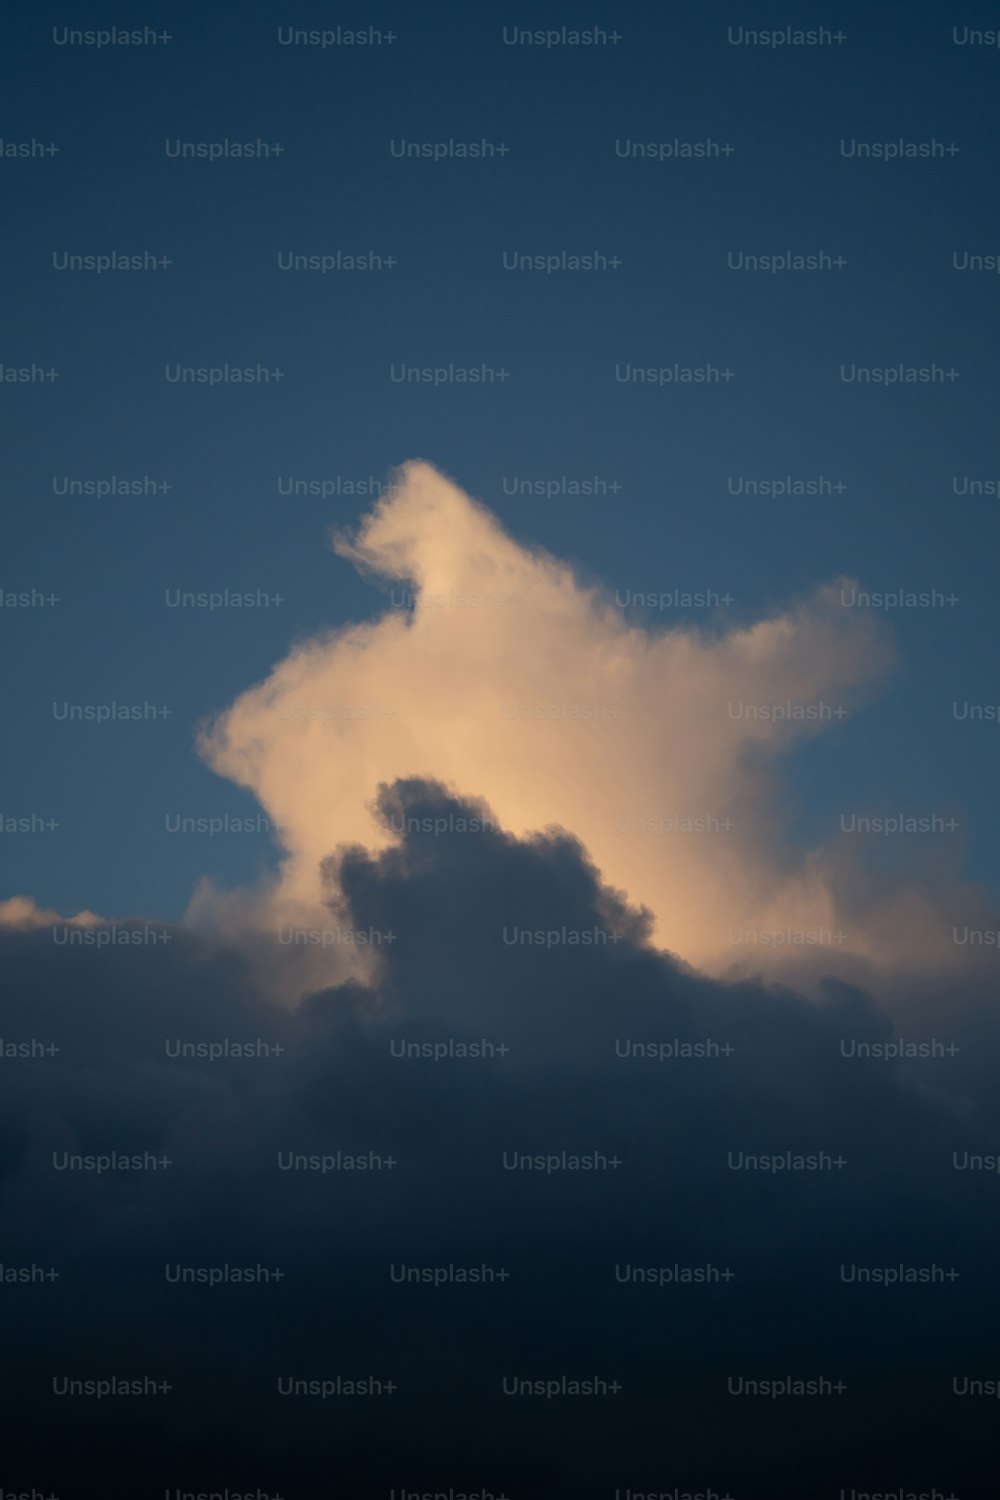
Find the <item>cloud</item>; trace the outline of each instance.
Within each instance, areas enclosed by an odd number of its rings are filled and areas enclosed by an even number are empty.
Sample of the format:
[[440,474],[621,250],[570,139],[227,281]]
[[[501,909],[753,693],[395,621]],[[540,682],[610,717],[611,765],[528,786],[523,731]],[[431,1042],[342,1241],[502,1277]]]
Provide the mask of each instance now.
[[84,927],[93,927],[99,925],[102,919],[90,911],[84,910],[69,918],[64,918],[55,910],[40,908],[32,897],[16,896],[0,902],[0,927],[23,928],[48,927],[58,923],[63,923]]
[[[954,1168],[953,1153],[996,1153],[996,1081],[987,1071],[955,1073],[982,1036],[989,995],[929,998],[919,1034],[960,1043],[959,1058],[932,1057],[922,1078],[906,1062],[849,1053],[898,1041],[892,1022],[861,990],[830,980],[816,1004],[783,987],[708,979],[647,945],[647,919],[601,883],[578,840],[556,832],[523,839],[489,826],[475,839],[457,829],[490,809],[414,779],[383,789],[373,813],[384,830],[403,817],[405,833],[378,852],[348,847],[328,867],[342,915],[355,930],[392,931],[371,986],[347,982],[281,1007],[259,986],[256,959],[235,946],[148,924],[170,941],[63,945],[37,925],[0,932],[8,992],[3,1036],[55,1044],[59,1052],[1,1062],[0,1181],[4,1266],[54,1266],[58,1282],[1,1286],[13,1358],[3,1363],[7,1473],[30,1476],[40,1430],[52,1455],[45,1482],[65,1494],[106,1493],[126,1471],[150,1489],[385,1496],[390,1490],[606,1495],[629,1488],[726,1490],[744,1500],[879,1485],[903,1471],[965,1490],[990,1471],[992,1404],[953,1395],[952,1376],[995,1377],[989,1329],[995,1298],[992,1174]],[[103,1400],[54,1396],[52,1378],[164,1378],[167,1395]],[[843,1380],[840,1397],[737,1398],[729,1378]],[[618,1381],[619,1394],[589,1398],[504,1396],[504,1379]],[[280,1395],[277,1380],[393,1379],[397,1391],[380,1397]],[[956,1268],[958,1278],[925,1285],[844,1282],[840,1266]],[[169,1280],[166,1269],[279,1268],[282,1280],[208,1286]],[[166,1169],[57,1169],[54,1162],[117,1152],[170,1159]],[[281,1165],[308,1158],[394,1160],[394,1166],[355,1171]],[[504,1281],[448,1281],[456,1267],[505,1270]],[[802,1156],[821,1165],[763,1171],[745,1162]],[[393,1267],[445,1275],[442,1285],[393,1280]],[[676,1279],[684,1267],[719,1272],[704,1283]],[[561,1163],[588,1155],[606,1163],[578,1171]]]
[[[154,1490],[313,1493],[576,1494],[726,1492],[745,1500],[873,1485],[885,1492],[901,1469],[971,1496],[989,1468],[993,1426],[987,1402],[959,1400],[952,1381],[996,1379],[988,1330],[996,1302],[991,1207],[999,1131],[994,983],[978,960],[943,983],[932,965],[960,888],[943,900],[933,878],[887,885],[836,849],[795,850],[782,821],[781,757],[831,721],[794,715],[795,705],[857,706],[892,660],[881,630],[839,607],[837,585],[749,628],[651,631],[629,624],[607,595],[549,557],[516,544],[483,509],[426,465],[416,464],[339,551],[390,594],[381,617],[306,641],[204,731],[201,750],[214,769],[253,791],[282,835],[285,857],[273,884],[227,892],[201,888],[183,925],[55,914],[22,897],[0,905],[0,951],[7,980],[0,1062],[0,1291],[18,1361],[0,1369],[9,1472],[33,1486],[39,1433],[58,1455],[45,1483],[104,1496],[125,1472]],[[783,983],[733,971],[731,928],[831,930],[843,919],[852,942],[821,953],[822,967],[771,964]],[[59,1397],[54,1378],[165,1380],[164,1399]],[[729,1381],[842,1380],[841,1395],[736,1398]],[[613,1396],[507,1396],[504,1382],[594,1379],[621,1387]],[[384,1397],[309,1394],[307,1382],[376,1378],[395,1385]],[[264,1267],[280,1279],[186,1280]],[[57,1280],[17,1280],[24,1267],[58,1272]],[[660,820],[711,821],[681,833]]]
[[[323,898],[320,871],[325,856],[345,842],[380,851],[400,836],[371,813],[378,786],[416,775],[434,777],[462,796],[485,796],[503,828],[520,837],[557,825],[579,838],[607,882],[653,914],[657,942],[714,973],[734,964],[731,931],[815,933],[828,945],[838,926],[835,863],[825,849],[796,851],[786,837],[776,779],[782,757],[805,738],[829,730],[870,691],[892,660],[891,642],[871,617],[841,608],[836,582],[776,617],[720,631],[692,627],[652,630],[630,623],[605,591],[576,578],[568,566],[509,537],[491,514],[426,463],[409,463],[354,537],[335,536],[334,547],[390,594],[381,616],[299,643],[271,674],[205,728],[200,751],[215,771],[250,789],[282,832],[284,857],[275,889],[225,896],[203,889],[191,907],[192,921],[314,926]],[[879,943],[857,922],[841,955],[872,957]]]

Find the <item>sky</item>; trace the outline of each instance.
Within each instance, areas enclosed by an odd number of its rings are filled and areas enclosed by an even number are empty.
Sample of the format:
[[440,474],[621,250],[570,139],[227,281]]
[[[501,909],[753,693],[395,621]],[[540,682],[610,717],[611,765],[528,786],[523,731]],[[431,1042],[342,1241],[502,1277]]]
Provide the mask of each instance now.
[[[567,23],[442,5],[415,22],[388,9],[363,21],[399,38],[368,49],[278,45],[283,11],[170,9],[170,42],[118,50],[55,44],[63,17],[30,7],[7,15],[9,139],[56,141],[58,156],[4,162],[13,210],[3,248],[6,364],[60,369],[58,381],[6,386],[8,532],[4,590],[55,593],[60,603],[7,617],[9,700],[21,706],[5,769],[6,814],[55,817],[55,835],[16,846],[23,884],[47,904],[180,916],[201,873],[241,884],[272,858],[266,833],[206,841],[167,835],[166,816],[250,815],[254,808],[192,755],[193,727],[267,672],[298,636],[377,613],[383,602],[326,549],[327,528],[357,523],[368,497],[280,495],[281,480],[385,483],[393,465],[423,457],[482,499],[518,538],[543,545],[621,595],[707,593],[714,606],[645,611],[653,626],[754,619],[842,575],[873,592],[938,590],[957,604],[884,611],[901,645],[901,667],[867,714],[789,767],[805,840],[862,798],[922,813],[962,791],[970,873],[996,885],[997,814],[991,725],[955,721],[953,702],[990,702],[996,495],[954,494],[954,479],[995,481],[994,274],[953,270],[952,253],[994,254],[987,202],[994,48],[955,45],[950,25],[898,11],[839,10],[847,42],[808,49],[731,45],[727,28],[750,23],[714,8],[652,19],[626,11],[619,44],[571,48],[504,45],[504,28]],[[162,703],[171,717],[113,730],[54,721],[52,701]],[[841,382],[840,365],[959,368],[958,381],[900,390]],[[616,381],[616,366],[731,368],[729,383],[675,389]],[[842,158],[840,140],[955,142],[945,159],[888,162]],[[616,141],[732,143],[730,157],[665,162],[616,157]],[[393,159],[392,141],[506,143],[507,156],[475,161]],[[167,141],[281,143],[280,158],[215,161],[169,159]],[[280,368],[284,379],[257,387],[170,384],[167,367]],[[392,381],[392,365],[506,368],[507,380],[465,387]],[[249,612],[169,609],[168,590],[230,590],[283,599]],[[56,271],[53,257],[117,252],[170,258],[169,268],[135,272]],[[728,256],[826,253],[848,264],[826,272],[734,272]],[[593,253],[622,261],[598,272],[504,271],[503,256]],[[277,256],[342,253],[395,259],[382,271],[280,271]],[[65,480],[168,482],[169,493],[96,497],[53,493]],[[791,478],[845,485],[841,492],[774,498],[728,492],[742,482]],[[505,487],[596,477],[621,489],[595,496],[505,494]],[[288,23],[307,30],[331,19],[308,5]],[[783,12],[763,9],[757,29],[790,24]]]
[[[16,1078],[3,1117],[6,1206],[22,1216],[0,1260],[57,1262],[70,1227],[80,1250],[48,1325],[19,1287],[15,1314],[43,1383],[56,1352],[88,1348],[82,1284],[114,1322],[119,1285],[148,1343],[181,1371],[178,1467],[148,1465],[151,1486],[233,1483],[198,1423],[205,1331],[143,1282],[147,1262],[285,1255],[299,1282],[268,1302],[257,1351],[323,1375],[312,1317],[346,1318],[361,1354],[384,1296],[370,1268],[413,1255],[517,1259],[560,1220],[575,1297],[556,1310],[549,1262],[526,1276],[511,1344],[496,1302],[399,1325],[419,1347],[441,1338],[441,1376],[391,1429],[403,1469],[364,1467],[371,1418],[350,1419],[339,1483],[462,1490],[493,1408],[456,1395],[467,1426],[449,1468],[430,1436],[449,1358],[494,1370],[529,1348],[545,1375],[594,1358],[639,1372],[645,1395],[559,1468],[563,1419],[519,1429],[495,1493],[666,1491],[710,1475],[715,1407],[698,1382],[669,1389],[688,1446],[670,1470],[638,1434],[662,1400],[641,1316],[623,1331],[597,1262],[682,1258],[648,1173],[667,1175],[689,1257],[747,1254],[725,1329],[751,1355],[767,1333],[793,1375],[810,1349],[860,1373],[884,1350],[899,1388],[854,1397],[831,1493],[937,1485],[978,1495],[985,1431],[935,1398],[897,1306],[872,1321],[808,1268],[834,1232],[842,1259],[926,1263],[968,1246],[963,1287],[921,1288],[923,1359],[984,1378],[988,1192],[934,1166],[970,1142],[995,1153],[998,782],[997,399],[996,14],[977,2],[945,15],[900,6],[616,8],[601,15],[552,6],[286,7],[12,8],[3,17],[0,280],[5,526],[0,928],[15,973],[2,1038],[47,1037],[61,1054],[3,1060]],[[638,1161],[639,1186],[511,1202],[463,1159],[440,1164],[448,1136],[502,1157],[512,1119],[528,1153],[604,1141]],[[401,1191],[347,1198],[348,1239],[334,1236],[311,1184],[284,1194],[259,1163],[276,1150],[395,1149],[412,1137],[419,1160]],[[784,1470],[768,1473],[776,1432],[740,1414],[716,1469],[719,1494],[814,1493],[831,1419],[781,1427]],[[885,1137],[850,1187],[757,1199],[712,1176],[729,1149],[863,1152]],[[730,1027],[740,1060],[660,1089],[641,1066],[628,1102],[605,1030],[611,1005],[650,1042]],[[114,1488],[116,1428],[65,1417],[59,1472],[47,1480],[31,1452],[49,1409],[28,1384],[17,1479],[80,1494],[83,1470]],[[69,1204],[49,1155],[168,1147],[183,1164],[177,1189],[86,1181]],[[405,1088],[384,1059],[393,1036],[505,1036],[518,1057],[446,1063]],[[307,1419],[246,1449],[246,1483],[319,1487],[317,1431]],[[286,1061],[171,1059],[166,1038],[277,1037]],[[910,1036],[957,1047],[846,1073],[845,1039]],[[675,1331],[706,1390],[726,1365],[690,1299]],[[324,1256],[368,1287],[358,1314],[316,1290]],[[234,1289],[222,1288],[214,1353],[245,1339]],[[930,1436],[906,1459],[914,1409],[960,1457],[944,1467]],[[468,1194],[467,1212],[434,1220],[440,1194]],[[218,1430],[239,1453],[234,1395]],[[276,1408],[245,1392],[263,1433]],[[675,1131],[692,1139],[686,1166],[669,1155]],[[589,1348],[569,1303],[595,1315]],[[123,1333],[119,1364],[145,1369]],[[772,1284],[785,1245],[788,1299]]]

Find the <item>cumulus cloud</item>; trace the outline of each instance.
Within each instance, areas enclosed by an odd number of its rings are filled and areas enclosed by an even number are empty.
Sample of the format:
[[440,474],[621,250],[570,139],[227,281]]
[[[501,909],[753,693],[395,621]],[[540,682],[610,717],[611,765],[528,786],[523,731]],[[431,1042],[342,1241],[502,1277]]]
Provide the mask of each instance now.
[[[838,925],[835,864],[825,850],[794,851],[785,836],[775,775],[782,756],[808,735],[836,730],[841,710],[855,707],[891,662],[892,644],[871,617],[842,608],[836,582],[774,617],[720,631],[691,627],[651,630],[629,622],[604,589],[579,580],[568,566],[511,538],[490,513],[426,463],[409,463],[354,536],[336,535],[334,547],[390,594],[380,617],[299,643],[264,682],[241,695],[202,735],[201,752],[213,769],[251,790],[282,831],[284,857],[275,889],[226,897],[203,889],[191,907],[192,921],[316,924],[324,895],[320,873],[324,858],[342,842],[384,849],[402,830],[379,823],[371,808],[379,786],[405,777],[432,776],[463,796],[483,795],[505,829],[521,837],[557,825],[579,838],[607,882],[653,913],[656,942],[714,973],[733,965],[733,930],[833,934]],[[886,937],[855,923],[841,954],[872,956]]]
[[[796,705],[858,706],[891,661],[891,646],[872,622],[839,608],[837,585],[751,627],[650,631],[628,623],[604,591],[508,537],[489,514],[427,465],[410,465],[358,532],[334,545],[390,595],[381,616],[304,642],[203,732],[201,750],[215,770],[252,790],[282,833],[284,860],[271,886],[196,895],[185,925],[55,914],[22,897],[0,905],[0,953],[6,973],[0,1092],[0,1292],[18,1359],[0,1369],[10,1476],[30,1491],[42,1437],[58,1455],[44,1482],[67,1494],[108,1494],[124,1472],[152,1491],[317,1494],[576,1494],[726,1492],[745,1500],[872,1485],[884,1492],[902,1470],[971,1497],[992,1463],[991,1407],[957,1395],[996,1380],[989,1329],[996,1298],[991,1207],[998,1157],[995,983],[972,970],[946,985],[907,966],[939,943],[950,909],[930,884],[887,887],[836,850],[796,851],[783,829],[780,758],[831,720],[793,714]],[[832,930],[842,919],[852,939],[808,976],[809,992],[733,971],[730,928]],[[54,1379],[163,1379],[166,1399],[59,1397]],[[617,1383],[614,1399],[508,1395],[508,1380]],[[730,1381],[829,1380],[823,1398],[733,1398]],[[392,1396],[315,1395],[308,1382],[391,1380]],[[715,831],[674,832],[660,820],[715,819]],[[454,1271],[485,1266],[504,1278],[456,1281]],[[887,962],[874,991],[856,982]]]

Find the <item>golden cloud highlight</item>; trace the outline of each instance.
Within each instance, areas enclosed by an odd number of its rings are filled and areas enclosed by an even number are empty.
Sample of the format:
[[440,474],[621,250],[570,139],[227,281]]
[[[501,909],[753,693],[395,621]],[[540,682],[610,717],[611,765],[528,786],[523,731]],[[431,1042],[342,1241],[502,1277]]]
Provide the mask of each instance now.
[[825,850],[797,851],[787,837],[776,778],[780,758],[806,736],[831,731],[890,664],[893,650],[884,625],[840,605],[838,581],[779,616],[722,632],[689,627],[650,630],[629,622],[605,590],[579,581],[563,563],[512,540],[493,515],[427,463],[413,461],[399,471],[393,485],[353,536],[334,535],[334,550],[392,591],[387,609],[373,622],[349,625],[305,642],[202,732],[200,751],[213,770],[251,790],[281,831],[282,864],[273,888],[225,895],[202,887],[191,904],[190,920],[271,928],[330,926],[320,866],[339,844],[384,848],[405,830],[378,823],[371,806],[379,785],[415,775],[435,778],[459,794],[484,798],[502,828],[520,837],[556,824],[578,837],[608,883],[654,913],[656,942],[712,973],[731,971],[750,952],[756,968],[767,950],[816,944],[830,960],[873,955],[899,931],[899,913],[867,926],[857,921],[838,939],[837,858]]

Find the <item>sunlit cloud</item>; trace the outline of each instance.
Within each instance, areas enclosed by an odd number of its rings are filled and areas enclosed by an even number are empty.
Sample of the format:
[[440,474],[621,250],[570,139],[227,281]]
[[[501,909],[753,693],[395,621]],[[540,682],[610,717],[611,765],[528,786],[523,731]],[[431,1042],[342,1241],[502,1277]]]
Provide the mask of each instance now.
[[62,916],[56,911],[39,907],[32,897],[16,896],[0,902],[0,928],[25,929],[41,928],[60,924],[91,928],[99,926],[102,921],[101,917],[87,910],[83,910],[70,917]]
[[520,837],[556,825],[578,837],[606,882],[654,914],[654,941],[711,972],[773,966],[782,951],[820,950],[831,966],[888,951],[923,912],[897,893],[888,908],[844,919],[836,891],[845,871],[842,851],[797,848],[788,835],[780,778],[781,759],[808,736],[835,732],[889,668],[894,650],[884,624],[841,606],[838,579],[780,614],[723,630],[687,626],[652,630],[630,622],[603,588],[579,580],[567,565],[510,537],[492,514],[425,462],[401,468],[392,487],[353,535],[335,534],[332,545],[388,595],[381,616],[300,642],[273,671],[203,730],[200,751],[216,772],[251,790],[281,831],[282,863],[273,887],[224,895],[202,887],[188,914],[194,921],[310,929],[330,925],[323,863],[342,844],[383,849],[405,831],[374,816],[378,787],[413,775],[434,778],[461,796],[481,796],[502,828]]

